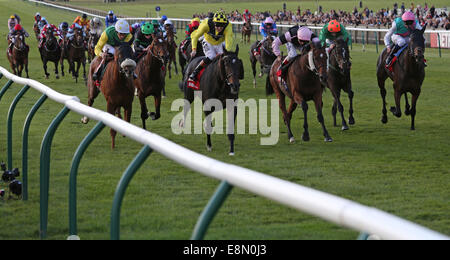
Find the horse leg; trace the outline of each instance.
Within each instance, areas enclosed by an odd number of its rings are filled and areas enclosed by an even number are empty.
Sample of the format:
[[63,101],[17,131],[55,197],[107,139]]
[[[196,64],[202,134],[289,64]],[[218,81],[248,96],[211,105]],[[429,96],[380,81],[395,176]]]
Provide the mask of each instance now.
[[[227,108],[227,122],[233,122],[232,124],[230,123],[228,125],[228,131],[227,129],[228,134],[227,134],[230,144],[230,150],[229,154],[230,156],[234,156],[235,155],[234,148],[234,142],[235,138],[234,129],[236,119],[237,111],[237,106],[234,106],[232,112],[231,109]],[[230,116],[233,116],[232,121],[231,120]]]
[[79,72],[81,65],[81,61],[77,61],[77,67],[75,75],[76,79],[76,84],[78,82]]
[[384,125],[385,124],[388,122],[386,104],[386,93],[385,82],[386,78],[378,76],[378,83],[380,91],[380,94],[382,98],[382,104],[383,102],[382,109],[382,117],[381,121]]
[[58,66],[58,62],[60,61],[54,61],[55,67],[55,75],[56,79],[59,79]]
[[415,130],[415,122],[416,108],[416,104],[420,94],[420,92],[412,95],[411,104],[411,108],[410,112],[411,118],[411,130]]
[[147,120],[149,116],[148,113],[148,109],[146,103],[145,97],[144,94],[139,92],[138,97],[139,95],[139,100],[141,107],[141,117],[143,128],[146,129],[146,122],[145,124],[146,118]]
[[[342,104],[340,100],[340,89],[338,90],[336,90],[335,96],[336,94],[335,100],[335,104],[337,104],[338,111],[340,112],[342,122],[342,126],[341,130],[348,130],[349,128],[345,119],[344,114],[344,109]],[[336,126],[336,119],[334,114],[334,126]]]
[[349,110],[349,124],[351,125],[355,124],[355,120],[353,116],[354,111],[353,108],[353,102],[354,92],[350,89],[348,92],[349,101],[350,105]]
[[160,113],[161,99],[161,95],[157,96],[154,97],[155,105],[155,109],[156,111],[149,114],[152,119],[152,120],[156,120],[160,118],[161,117]]
[[25,70],[27,78],[29,78],[28,63],[28,58],[26,58],[24,62]]
[[48,79],[49,79],[49,75],[50,75],[47,71],[47,60],[43,60],[43,66],[45,74],[45,78]]
[[212,130],[212,122],[211,118],[212,116],[212,112],[210,111],[205,111],[205,130],[207,137],[207,143],[206,147],[208,152],[211,152],[212,150],[211,136]]
[[171,61],[169,60],[170,61],[166,64],[168,65],[166,66],[169,73],[169,79],[171,79]]
[[316,109],[317,114],[317,118],[322,127],[324,137],[325,137],[324,141],[327,142],[332,142],[332,139],[329,134],[326,128],[324,123],[324,119],[322,111],[322,93],[315,95],[314,101]]
[[[253,75],[253,85],[255,89],[256,87],[256,63],[257,61],[255,60],[257,59],[252,56],[250,56],[254,58],[252,59],[251,60],[252,69]],[[252,55],[254,54],[250,54]]]
[[177,76],[178,74],[177,63],[175,54],[174,52],[173,59],[172,58],[174,66],[175,68],[175,72]]
[[[292,117],[293,112],[296,108],[297,107],[297,103],[292,100],[291,98],[290,103],[287,113],[285,121],[286,124],[288,129],[288,135],[290,143],[294,143],[295,141],[295,140],[292,133],[290,124]],[[284,101],[284,98],[283,99]]]
[[390,110],[393,114],[395,116],[399,118],[401,117],[401,112],[400,103],[401,95],[402,95],[400,91],[395,88],[398,86],[394,86],[394,97],[396,106],[394,107],[391,106]]
[[82,61],[83,71],[83,78],[86,84],[87,81],[86,72],[86,62],[85,57]]
[[308,126],[307,117],[308,105],[306,101],[307,100],[302,100],[301,105],[304,115],[304,123],[303,125],[304,131],[302,135],[302,140],[305,141],[309,141],[310,139],[309,135]]
[[410,107],[407,96],[407,93],[404,94],[405,98],[405,115],[409,115],[411,114]]
[[[111,149],[113,150],[115,147],[115,139],[117,132],[112,128],[110,129],[111,143]],[[107,112],[113,115],[115,115],[116,111],[116,109],[112,104],[108,102],[107,105]]]
[[[89,85],[88,96],[88,106],[91,107],[92,107],[96,97],[97,97],[100,92],[95,86],[91,85],[90,87]],[[85,116],[81,119],[81,121],[83,124],[87,124],[89,122],[89,118]]]

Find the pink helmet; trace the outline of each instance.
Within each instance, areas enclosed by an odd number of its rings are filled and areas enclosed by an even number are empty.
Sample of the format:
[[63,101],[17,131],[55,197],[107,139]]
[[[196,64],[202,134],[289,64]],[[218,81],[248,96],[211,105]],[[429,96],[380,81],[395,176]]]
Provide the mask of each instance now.
[[273,24],[274,22],[274,21],[270,16],[266,18],[264,22],[266,24]]
[[410,11],[406,11],[402,16],[402,20],[405,21],[414,21],[415,19],[415,15]]
[[298,40],[305,41],[309,41],[311,40],[312,32],[309,28],[304,26],[305,27],[300,27],[298,31],[297,32],[297,36]]

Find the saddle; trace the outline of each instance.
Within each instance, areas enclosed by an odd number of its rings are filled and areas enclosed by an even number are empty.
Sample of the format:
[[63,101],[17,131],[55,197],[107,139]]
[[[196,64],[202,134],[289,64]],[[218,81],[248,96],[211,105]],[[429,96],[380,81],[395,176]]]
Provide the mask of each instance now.
[[394,56],[391,61],[387,66],[386,64],[386,68],[391,72],[393,72],[393,66],[397,60],[398,58],[401,54],[408,46],[408,44],[406,44],[401,48],[395,53],[394,52]]
[[194,81],[188,80],[187,85],[187,87],[195,90],[199,90],[200,88],[200,80],[206,68],[207,67],[203,67],[198,74],[196,80]]

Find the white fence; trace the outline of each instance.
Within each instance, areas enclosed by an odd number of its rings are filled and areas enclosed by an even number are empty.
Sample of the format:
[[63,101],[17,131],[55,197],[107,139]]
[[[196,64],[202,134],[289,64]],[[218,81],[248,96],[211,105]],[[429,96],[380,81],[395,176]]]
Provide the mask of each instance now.
[[232,185],[306,213],[310,214],[340,225],[371,234],[375,234],[384,239],[450,239],[439,233],[389,214],[377,209],[369,207],[332,195],[238,166],[221,162],[189,150],[162,137],[119,119],[115,116],[80,103],[78,98],[74,96],[69,96],[59,93],[44,85],[34,80],[17,77],[0,66],[0,72],[4,77],[22,85],[27,85],[48,96],[51,100],[64,105],[72,111],[95,120],[100,121],[124,135],[138,142],[148,146],[170,159],[190,169],[206,176],[225,181]]

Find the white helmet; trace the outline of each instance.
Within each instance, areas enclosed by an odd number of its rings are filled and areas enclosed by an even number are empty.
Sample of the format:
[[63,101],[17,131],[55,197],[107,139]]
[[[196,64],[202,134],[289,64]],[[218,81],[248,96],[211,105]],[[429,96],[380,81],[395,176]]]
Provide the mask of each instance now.
[[167,25],[173,25],[172,21],[169,19],[168,19],[164,22],[164,26]]
[[115,25],[115,30],[119,33],[127,34],[130,33],[130,27],[127,21],[123,19],[119,19]]

